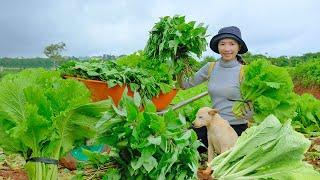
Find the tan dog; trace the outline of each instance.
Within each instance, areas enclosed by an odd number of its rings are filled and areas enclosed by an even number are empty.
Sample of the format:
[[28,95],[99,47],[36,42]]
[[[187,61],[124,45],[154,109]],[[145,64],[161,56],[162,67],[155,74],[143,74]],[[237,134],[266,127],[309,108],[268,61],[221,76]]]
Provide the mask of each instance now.
[[218,110],[207,107],[204,107],[199,109],[197,113],[195,121],[193,123],[194,127],[199,128],[205,126],[207,127],[208,143],[208,162],[210,163],[212,160],[214,151],[219,154],[220,154],[226,151],[234,146],[238,138],[237,134],[227,121],[222,118],[218,113]]

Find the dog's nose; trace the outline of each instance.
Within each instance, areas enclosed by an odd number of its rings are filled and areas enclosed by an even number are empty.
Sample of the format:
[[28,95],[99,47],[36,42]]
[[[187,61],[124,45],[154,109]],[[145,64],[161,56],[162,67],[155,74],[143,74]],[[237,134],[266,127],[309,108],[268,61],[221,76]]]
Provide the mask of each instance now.
[[196,123],[192,123],[192,128],[199,128],[199,127]]

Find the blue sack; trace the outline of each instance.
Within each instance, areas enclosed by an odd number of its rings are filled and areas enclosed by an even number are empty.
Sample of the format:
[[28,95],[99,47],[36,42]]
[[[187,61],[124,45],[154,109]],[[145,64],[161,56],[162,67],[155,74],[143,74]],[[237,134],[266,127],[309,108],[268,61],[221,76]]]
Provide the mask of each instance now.
[[76,148],[71,151],[71,155],[76,159],[79,161],[87,161],[88,159],[88,157],[87,156],[83,154],[82,149],[84,149],[94,152],[102,152],[104,148],[104,145],[95,145],[91,146],[83,146]]

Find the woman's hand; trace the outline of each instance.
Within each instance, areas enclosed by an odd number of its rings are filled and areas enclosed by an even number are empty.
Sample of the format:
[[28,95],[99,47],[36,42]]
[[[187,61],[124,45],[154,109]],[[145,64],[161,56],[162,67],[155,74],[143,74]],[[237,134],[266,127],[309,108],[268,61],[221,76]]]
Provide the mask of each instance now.
[[251,100],[233,99],[229,99],[227,100],[235,102],[237,103],[233,105],[232,112],[237,119],[242,120],[240,119],[245,119],[249,121],[251,120],[254,114],[254,108]]
[[243,108],[241,112],[243,113],[241,114],[240,118],[245,119],[249,121],[251,120],[254,114],[254,108],[252,102],[253,101],[247,101],[246,103],[245,101]]
[[175,86],[177,87],[175,88],[180,88],[184,89],[183,86],[183,73],[179,73],[181,74],[177,74],[176,77],[176,81],[177,81]]

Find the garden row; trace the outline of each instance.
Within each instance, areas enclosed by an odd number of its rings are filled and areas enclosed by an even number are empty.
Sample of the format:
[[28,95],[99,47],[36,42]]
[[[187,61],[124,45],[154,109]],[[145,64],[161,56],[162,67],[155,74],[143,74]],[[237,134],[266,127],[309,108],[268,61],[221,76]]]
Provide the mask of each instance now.
[[320,99],[320,58],[299,65],[293,69],[289,69],[289,71],[291,75],[295,85],[295,91],[299,94],[301,94],[305,92],[313,95],[317,98]]

